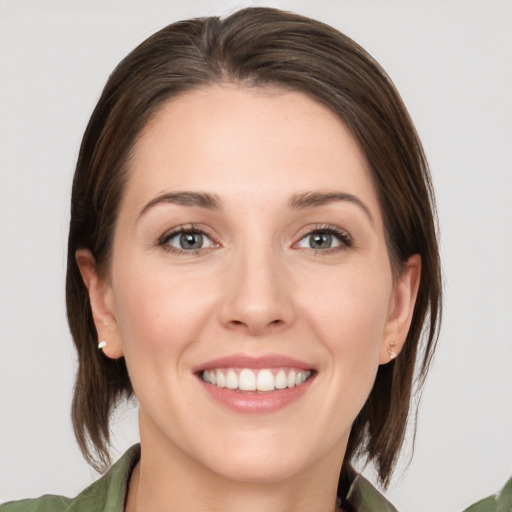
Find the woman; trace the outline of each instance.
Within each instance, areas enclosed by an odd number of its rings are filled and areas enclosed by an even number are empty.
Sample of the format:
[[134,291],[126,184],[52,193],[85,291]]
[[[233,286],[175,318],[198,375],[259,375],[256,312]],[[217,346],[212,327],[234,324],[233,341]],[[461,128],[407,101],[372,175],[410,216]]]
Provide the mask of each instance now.
[[99,469],[108,466],[109,416],[119,399],[135,393],[140,407],[140,447],[134,447],[99,481],[70,503],[59,496],[5,505],[5,510],[200,510],[395,510],[350,464],[357,457],[373,462],[383,486],[388,482],[402,443],[409,411],[414,365],[418,361],[421,386],[434,350],[441,303],[440,272],[429,174],[419,139],[396,90],[380,67],[355,42],[319,22],[271,9],[245,9],[223,20],[212,18],[175,23],[152,36],[127,57],[111,75],[84,135],[73,186],[66,292],[69,322],[80,359],[72,411],[76,435],[86,459]]

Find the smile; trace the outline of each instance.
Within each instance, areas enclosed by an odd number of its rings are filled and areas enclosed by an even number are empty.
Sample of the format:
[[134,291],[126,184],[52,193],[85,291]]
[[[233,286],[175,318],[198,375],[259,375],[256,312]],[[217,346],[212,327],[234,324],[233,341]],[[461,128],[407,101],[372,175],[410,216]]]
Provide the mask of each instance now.
[[307,395],[318,375],[318,370],[313,363],[278,354],[254,355],[238,353],[201,363],[191,369],[206,394],[216,402],[238,414],[270,414],[286,408],[299,401],[303,396]]
[[214,368],[207,370],[203,370],[200,375],[203,381],[219,388],[226,388],[232,390],[246,391],[269,392],[291,388],[304,384],[310,377],[312,373],[310,370],[303,370],[291,368],[273,368],[271,369],[263,368],[255,370],[247,368]]

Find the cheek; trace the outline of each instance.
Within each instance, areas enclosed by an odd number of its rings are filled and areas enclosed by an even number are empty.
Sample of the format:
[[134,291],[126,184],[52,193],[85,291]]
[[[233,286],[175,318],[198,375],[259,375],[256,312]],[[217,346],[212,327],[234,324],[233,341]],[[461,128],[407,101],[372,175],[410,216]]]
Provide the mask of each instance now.
[[331,279],[329,285],[310,299],[303,313],[309,315],[317,336],[323,343],[330,354],[335,376],[344,380],[358,381],[366,388],[372,384],[379,362],[379,357],[388,315],[392,281],[390,272],[381,271],[361,272],[354,268],[352,272],[347,272],[335,279]]
[[141,272],[132,272],[129,279],[123,279],[120,273],[119,285],[116,289],[116,310],[120,340],[132,384],[138,400],[144,410],[153,411],[153,415],[159,416],[155,411],[182,408],[186,410],[186,403],[194,399],[186,393],[188,388],[176,395],[171,390],[182,389],[181,380],[189,375],[185,356],[200,336],[205,323],[211,315],[211,302],[208,298],[211,294],[198,292],[196,280],[181,279],[174,273],[157,268]]
[[391,289],[391,277],[384,272],[363,272],[354,268],[354,272],[344,272],[343,276],[331,276],[328,285],[310,298],[308,308],[318,320],[331,334],[349,344],[360,344],[363,339],[369,342],[374,341],[379,341],[387,319]]
[[194,340],[202,324],[200,320],[211,309],[212,294],[207,283],[196,278],[187,280],[166,268],[154,268],[143,271],[127,273],[120,270],[115,288],[116,314],[121,341],[127,358],[134,352],[140,360],[166,352],[174,355]]

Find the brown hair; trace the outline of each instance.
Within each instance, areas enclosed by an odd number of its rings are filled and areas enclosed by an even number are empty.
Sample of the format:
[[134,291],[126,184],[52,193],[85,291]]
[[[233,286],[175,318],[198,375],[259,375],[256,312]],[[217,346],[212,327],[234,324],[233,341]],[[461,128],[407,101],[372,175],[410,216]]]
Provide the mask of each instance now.
[[96,347],[98,341],[87,293],[75,259],[77,248],[89,248],[94,256],[100,273],[108,272],[112,240],[126,176],[126,166],[138,134],[166,100],[197,87],[230,82],[250,87],[274,86],[303,92],[327,106],[343,120],[356,138],[369,164],[384,218],[389,254],[394,272],[399,275],[402,264],[413,254],[419,254],[422,260],[421,281],[411,326],[404,348],[396,360],[380,367],[370,396],[353,424],[345,458],[340,485],[352,459],[362,457],[374,463],[382,484],[388,483],[404,438],[414,384],[420,388],[428,371],[436,341],[441,308],[441,276],[434,217],[435,208],[429,171],[419,138],[397,91],[381,67],[355,42],[327,25],[311,19],[269,8],[249,8],[237,12],[224,19],[213,17],[183,21],[169,25],[146,40],[124,59],[110,76],[85,132],[78,159],[72,191],[66,290],[68,318],[79,360],[72,410],[75,433],[84,456],[96,468],[105,467],[109,460],[109,418],[119,399],[133,394],[124,359],[112,360],[103,356]]

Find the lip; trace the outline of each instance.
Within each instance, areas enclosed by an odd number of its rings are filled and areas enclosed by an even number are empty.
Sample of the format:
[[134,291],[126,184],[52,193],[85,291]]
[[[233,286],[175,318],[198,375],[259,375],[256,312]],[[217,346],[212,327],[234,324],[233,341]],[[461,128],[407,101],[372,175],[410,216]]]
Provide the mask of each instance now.
[[[287,356],[272,354],[256,357],[245,354],[235,354],[230,356],[214,359],[196,366],[192,369],[199,383],[210,398],[221,405],[234,412],[246,414],[266,414],[278,411],[299,400],[310,388],[316,376],[315,368],[310,364]],[[216,368],[237,368],[262,369],[283,368],[284,366],[301,370],[312,370],[312,376],[300,386],[267,392],[248,392],[219,387],[205,382],[201,379],[200,374],[203,370],[210,370]]]
[[198,379],[199,383],[212,399],[234,412],[241,413],[262,414],[275,412],[284,408],[300,399],[310,388],[315,377],[314,375],[301,385],[290,388],[263,393],[255,392],[242,392],[225,388],[220,388],[214,385],[208,384]]
[[284,367],[296,368],[302,370],[310,370],[315,371],[314,366],[303,361],[287,356],[276,354],[269,354],[261,356],[253,356],[245,354],[234,354],[229,356],[223,357],[205,362],[192,368],[193,373],[197,373],[203,370],[208,370],[218,368],[238,368],[261,369],[268,368],[268,369]]

